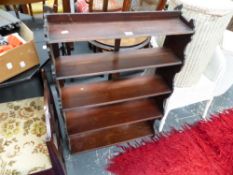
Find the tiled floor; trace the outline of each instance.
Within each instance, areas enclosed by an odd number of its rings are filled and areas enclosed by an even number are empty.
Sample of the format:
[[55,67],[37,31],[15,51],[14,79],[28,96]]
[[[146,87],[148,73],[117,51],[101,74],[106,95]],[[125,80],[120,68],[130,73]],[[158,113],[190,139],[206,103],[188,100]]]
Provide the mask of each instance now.
[[[121,150],[114,146],[94,151],[80,154],[69,157],[66,162],[67,162],[68,175],[109,175],[109,172],[105,171],[105,167],[108,162],[109,158],[110,158],[118,153],[116,152]],[[200,120],[204,108],[205,102],[196,104],[187,107],[174,110],[170,113],[165,126],[165,131],[169,131],[173,127],[179,129],[186,123],[191,124],[195,122]],[[43,26],[43,21],[41,20],[34,22],[29,17],[24,17],[25,21],[35,33],[37,47],[42,61],[48,58],[47,51],[43,49],[43,45],[45,45],[42,26]],[[219,97],[215,98],[210,108],[210,114],[213,113],[220,112],[225,109],[233,107],[233,86],[223,95]],[[87,49],[87,44],[83,43],[78,46],[78,52],[82,52]]]

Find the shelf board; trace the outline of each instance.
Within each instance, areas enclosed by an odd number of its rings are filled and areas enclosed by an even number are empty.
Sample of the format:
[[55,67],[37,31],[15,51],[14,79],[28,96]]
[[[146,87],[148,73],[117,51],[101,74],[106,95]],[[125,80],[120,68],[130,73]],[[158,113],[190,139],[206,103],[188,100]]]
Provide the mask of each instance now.
[[71,152],[74,153],[100,148],[107,146],[111,146],[111,145],[128,141],[146,136],[152,136],[154,133],[153,126],[152,128],[153,124],[151,121],[143,122],[142,122],[134,124],[117,127],[89,133],[84,133],[77,136],[78,135],[71,135],[69,136],[70,148]]
[[99,75],[107,73],[114,73],[134,70],[138,70],[148,68],[153,68],[169,66],[179,65],[183,63],[173,54],[171,50],[163,48],[153,48],[151,49],[144,49],[136,50],[133,52],[128,51],[119,53],[109,52],[94,54],[86,54],[77,56],[63,56],[57,59],[56,60],[56,65],[57,79],[60,80],[70,78],[75,78],[87,76]]
[[102,130],[108,128],[114,127],[127,124],[131,124],[144,121],[151,120],[157,118],[161,118],[162,115],[156,104],[155,100],[145,99],[147,100],[140,100],[111,105],[100,107],[88,109],[84,109],[65,112],[65,116],[66,120],[67,128],[69,135],[78,134],[86,132]]
[[75,41],[87,41],[103,39],[108,39],[128,37],[144,36],[165,35],[174,35],[189,34],[193,33],[192,26],[185,21],[181,17],[181,11],[160,11],[158,12],[120,12],[122,13],[114,12],[109,13],[107,12],[103,13],[69,14],[51,14],[46,16],[46,27],[48,43],[74,42]]
[[134,100],[147,98],[165,94],[171,93],[171,91],[162,78],[158,76],[143,76],[145,77],[140,77],[128,79],[124,79],[115,81],[111,81],[89,84],[78,85],[74,85],[66,86],[61,88],[63,110],[66,111],[86,107],[95,107],[112,104],[117,103]]

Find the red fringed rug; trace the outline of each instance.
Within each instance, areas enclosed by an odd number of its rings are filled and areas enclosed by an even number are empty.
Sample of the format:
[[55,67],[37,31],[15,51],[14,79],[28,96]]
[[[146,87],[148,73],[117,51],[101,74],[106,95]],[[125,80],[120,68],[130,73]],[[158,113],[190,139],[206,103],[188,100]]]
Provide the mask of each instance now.
[[110,161],[108,168],[109,171],[117,175],[233,175],[233,108],[217,115],[213,116],[211,121],[207,122],[200,122],[192,126],[187,126],[183,132],[175,131],[170,132],[167,136],[162,136],[159,140],[150,142],[135,148],[130,147],[124,150],[124,152]]

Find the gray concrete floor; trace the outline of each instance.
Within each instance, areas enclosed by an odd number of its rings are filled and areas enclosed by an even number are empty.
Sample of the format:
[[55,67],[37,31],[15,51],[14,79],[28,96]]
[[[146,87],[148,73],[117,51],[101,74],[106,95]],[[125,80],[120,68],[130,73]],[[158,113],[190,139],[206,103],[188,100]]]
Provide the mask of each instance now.
[[[104,170],[110,158],[117,154],[117,152],[122,151],[117,147],[113,146],[107,148],[101,149],[94,151],[74,155],[68,158],[66,162],[67,162],[66,167],[67,165],[68,175],[108,175],[112,174]],[[204,108],[205,102],[202,102],[182,108],[171,111],[165,125],[165,131],[169,131],[172,127],[173,128],[181,129],[185,123],[191,124],[200,120],[201,120],[201,116]],[[43,20],[39,19],[34,21],[29,17],[23,15],[22,18],[25,23],[34,31],[36,44],[37,44],[37,48],[42,62],[44,62],[48,57],[47,51],[43,49],[45,42],[43,34]],[[225,109],[233,107],[233,86],[223,95],[215,98],[213,102],[210,107],[209,114],[220,112]],[[86,43],[82,43],[78,45],[77,52],[85,52],[88,48]]]

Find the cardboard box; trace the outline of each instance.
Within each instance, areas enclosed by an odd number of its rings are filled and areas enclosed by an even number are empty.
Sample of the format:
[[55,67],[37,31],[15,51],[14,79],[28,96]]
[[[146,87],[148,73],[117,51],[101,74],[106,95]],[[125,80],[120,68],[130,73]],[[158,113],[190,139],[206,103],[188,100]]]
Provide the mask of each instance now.
[[6,52],[0,55],[0,82],[2,82],[11,78],[35,66],[39,64],[39,58],[36,49],[34,41],[33,32],[22,22],[20,22],[20,31],[19,33],[22,38],[26,41],[26,43],[20,46]]

